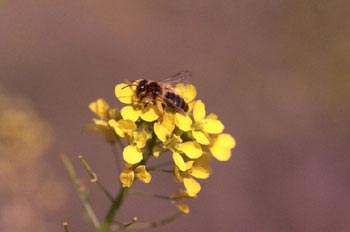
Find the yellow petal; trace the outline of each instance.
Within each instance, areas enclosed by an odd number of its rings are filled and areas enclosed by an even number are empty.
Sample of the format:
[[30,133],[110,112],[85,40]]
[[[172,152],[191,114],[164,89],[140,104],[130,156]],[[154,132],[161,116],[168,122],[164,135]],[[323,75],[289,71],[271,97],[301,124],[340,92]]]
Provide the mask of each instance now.
[[185,164],[186,166],[186,170],[187,170],[191,169],[194,163],[194,161],[190,160],[191,161],[187,161]]
[[123,118],[123,119],[127,119],[132,121],[135,122],[137,121],[140,115],[141,111],[139,110],[134,109],[134,107],[132,106],[126,106],[122,108],[120,114],[121,112],[121,114]]
[[154,125],[154,131],[159,140],[163,142],[163,143],[166,142],[168,134],[168,131],[162,124],[156,123]]
[[228,161],[230,159],[231,155],[231,149],[226,149],[228,148],[213,146],[215,147],[210,147],[210,150],[213,155],[217,160],[222,161]]
[[197,142],[203,145],[208,145],[210,143],[209,138],[207,134],[201,131],[199,131],[193,130],[192,133],[193,136]]
[[235,147],[236,143],[235,139],[229,134],[219,134],[213,141],[210,147],[210,151],[217,160],[222,161],[226,161],[230,159],[231,155],[231,149],[233,149]]
[[212,113],[211,113],[205,117],[208,119],[210,119],[217,120],[218,118],[218,116],[216,114]]
[[124,83],[123,83],[115,86],[115,95],[118,99],[121,102],[126,104],[130,104],[133,102],[133,98],[134,92],[131,86]]
[[193,166],[191,170],[191,175],[194,177],[201,179],[205,179],[209,177],[210,175],[210,170],[206,169],[202,167],[197,166]]
[[206,113],[205,107],[204,103],[200,100],[199,100],[194,103],[193,112],[193,117],[196,122],[200,122],[205,117]]
[[134,178],[134,172],[131,170],[125,170],[121,172],[120,176],[120,180],[123,186],[124,187],[128,187],[130,188],[133,182]]
[[214,142],[215,142],[215,145],[228,148],[229,149],[233,149],[235,147],[236,143],[235,139],[229,134],[226,133],[218,135]]
[[196,96],[197,93],[196,90],[195,86],[191,84],[187,85],[183,84],[184,83],[181,83],[177,84],[175,89],[175,93],[180,95],[180,96],[184,98],[185,102],[188,102],[186,103],[193,101],[193,100]]
[[108,121],[108,123],[115,131],[120,137],[125,137],[125,133],[126,134],[130,136],[131,136],[136,129],[137,127],[135,123],[133,121],[129,120],[125,120],[123,119],[116,121],[113,119],[112,119]]
[[200,185],[197,181],[192,178],[183,178],[183,182],[189,196],[194,197],[195,197],[200,190],[201,190],[201,186]]
[[104,99],[100,98],[95,101],[89,104],[89,108],[90,110],[101,118],[104,118],[106,115],[109,108],[109,106],[107,102]]
[[142,111],[140,116],[143,120],[148,122],[152,122],[158,119],[159,117],[155,108],[155,106],[150,106],[148,107],[147,107]]
[[143,148],[146,144],[148,138],[147,133],[146,131],[140,131],[142,132],[138,132],[136,135],[136,147],[139,148]]
[[131,164],[135,164],[140,162],[143,158],[143,156],[141,150],[135,146],[131,145],[127,145],[123,150],[123,158],[127,163]]
[[108,121],[108,123],[114,130],[117,135],[121,137],[125,137],[124,131],[120,128],[119,124],[116,120],[112,119]]
[[106,121],[97,119],[93,119],[94,124],[98,126],[103,126],[104,127],[108,126],[108,123]]
[[220,120],[210,119],[207,118],[203,120],[202,121],[203,130],[211,134],[217,134],[221,133],[224,129],[224,125],[222,124]]
[[179,153],[175,152],[174,151],[172,157],[174,162],[178,168],[182,171],[186,171],[187,170],[186,165],[183,158]]
[[199,167],[201,167],[205,169],[210,171],[210,166],[211,154],[209,152],[205,152],[200,158],[195,160],[194,166]]
[[179,182],[182,182],[183,179],[180,173],[180,171],[178,167],[176,165],[174,168],[174,174],[176,178]]
[[190,210],[189,206],[185,204],[177,204],[176,207],[179,211],[185,214],[189,214]]
[[175,116],[174,121],[175,119],[175,125],[181,130],[186,132],[187,131],[191,130],[192,120],[189,116],[178,113],[176,113]]
[[127,135],[132,135],[134,131],[135,131],[137,127],[135,123],[133,121],[129,120],[126,120],[122,119],[117,122],[119,127],[125,132],[123,133],[129,134]]
[[186,156],[192,159],[194,159],[198,158],[203,154],[201,146],[199,143],[193,141],[189,141],[177,145],[177,147],[178,149],[186,154]]
[[192,102],[188,103],[188,111],[186,112],[192,112],[194,107],[194,103],[196,102]]
[[169,112],[165,112],[163,115],[161,124],[168,130],[169,134],[171,134],[175,128],[174,118],[174,114]]
[[146,169],[145,165],[141,165],[139,166],[135,169],[136,177],[142,181],[142,182],[146,183],[150,183],[151,181],[152,176],[151,175]]

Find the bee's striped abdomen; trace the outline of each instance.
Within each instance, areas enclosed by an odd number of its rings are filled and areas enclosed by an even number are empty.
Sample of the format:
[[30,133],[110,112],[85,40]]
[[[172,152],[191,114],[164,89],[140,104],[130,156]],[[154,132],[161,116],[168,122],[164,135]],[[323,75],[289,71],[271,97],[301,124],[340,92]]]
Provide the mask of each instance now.
[[167,100],[173,104],[175,106],[180,108],[185,112],[189,111],[188,110],[188,104],[185,102],[183,98],[179,96],[174,93],[171,92],[167,92],[165,96]]

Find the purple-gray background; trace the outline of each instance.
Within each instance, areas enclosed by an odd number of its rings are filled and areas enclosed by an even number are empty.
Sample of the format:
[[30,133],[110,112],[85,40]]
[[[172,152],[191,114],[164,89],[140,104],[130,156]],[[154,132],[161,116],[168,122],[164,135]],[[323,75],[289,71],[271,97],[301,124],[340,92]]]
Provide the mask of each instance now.
[[[67,202],[59,211],[47,212],[45,220],[50,222],[50,231],[62,231],[61,222],[68,219],[74,231],[93,231],[91,224],[82,217],[82,208],[58,156],[62,152],[67,153],[90,188],[92,203],[99,217],[103,218],[109,202],[88,180],[75,157],[82,153],[91,163],[103,182],[115,193],[118,185],[118,179],[110,149],[98,136],[83,129],[84,125],[92,119],[86,105],[100,96],[114,105],[121,106],[114,98],[114,85],[126,79],[148,78],[161,79],[182,70],[192,70],[194,75],[191,81],[197,87],[198,97],[206,103],[208,112],[216,112],[226,126],[225,131],[234,135],[237,141],[231,160],[224,163],[214,162],[212,178],[201,182],[203,188],[198,198],[191,202],[191,213],[171,224],[150,231],[346,231],[350,226],[349,144],[350,92],[350,4],[346,1],[292,1],[245,0],[227,1],[91,1],[49,1],[30,0],[26,1],[0,1],[0,82],[9,92],[30,98],[40,115],[48,121],[54,130],[55,140],[44,159],[59,181],[64,181],[68,194]],[[129,220],[133,215],[146,220],[160,218],[174,211],[171,205],[146,198],[131,197],[123,207],[122,220]],[[170,177],[144,188],[162,192],[174,188]]]

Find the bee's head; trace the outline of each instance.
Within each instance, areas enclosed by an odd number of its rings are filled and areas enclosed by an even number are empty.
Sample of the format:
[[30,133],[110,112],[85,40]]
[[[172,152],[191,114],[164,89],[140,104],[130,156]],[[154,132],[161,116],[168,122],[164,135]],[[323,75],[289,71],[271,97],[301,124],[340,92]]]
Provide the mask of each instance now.
[[139,94],[144,94],[146,92],[146,88],[148,81],[146,80],[143,80],[139,81],[139,82],[136,89],[136,95],[139,96],[141,95]]

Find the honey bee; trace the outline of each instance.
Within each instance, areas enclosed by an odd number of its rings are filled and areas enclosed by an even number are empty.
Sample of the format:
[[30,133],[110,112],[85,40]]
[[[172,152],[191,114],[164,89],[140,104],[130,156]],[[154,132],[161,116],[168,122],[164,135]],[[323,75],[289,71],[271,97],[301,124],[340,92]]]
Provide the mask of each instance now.
[[179,82],[189,77],[192,74],[188,71],[184,71],[176,74],[165,80],[157,82],[157,81],[143,79],[139,81],[136,86],[136,95],[139,101],[146,106],[150,104],[156,105],[163,110],[164,105],[169,108],[184,114],[188,111],[189,107],[188,105],[182,97],[175,93],[175,87],[173,87],[173,83]]

